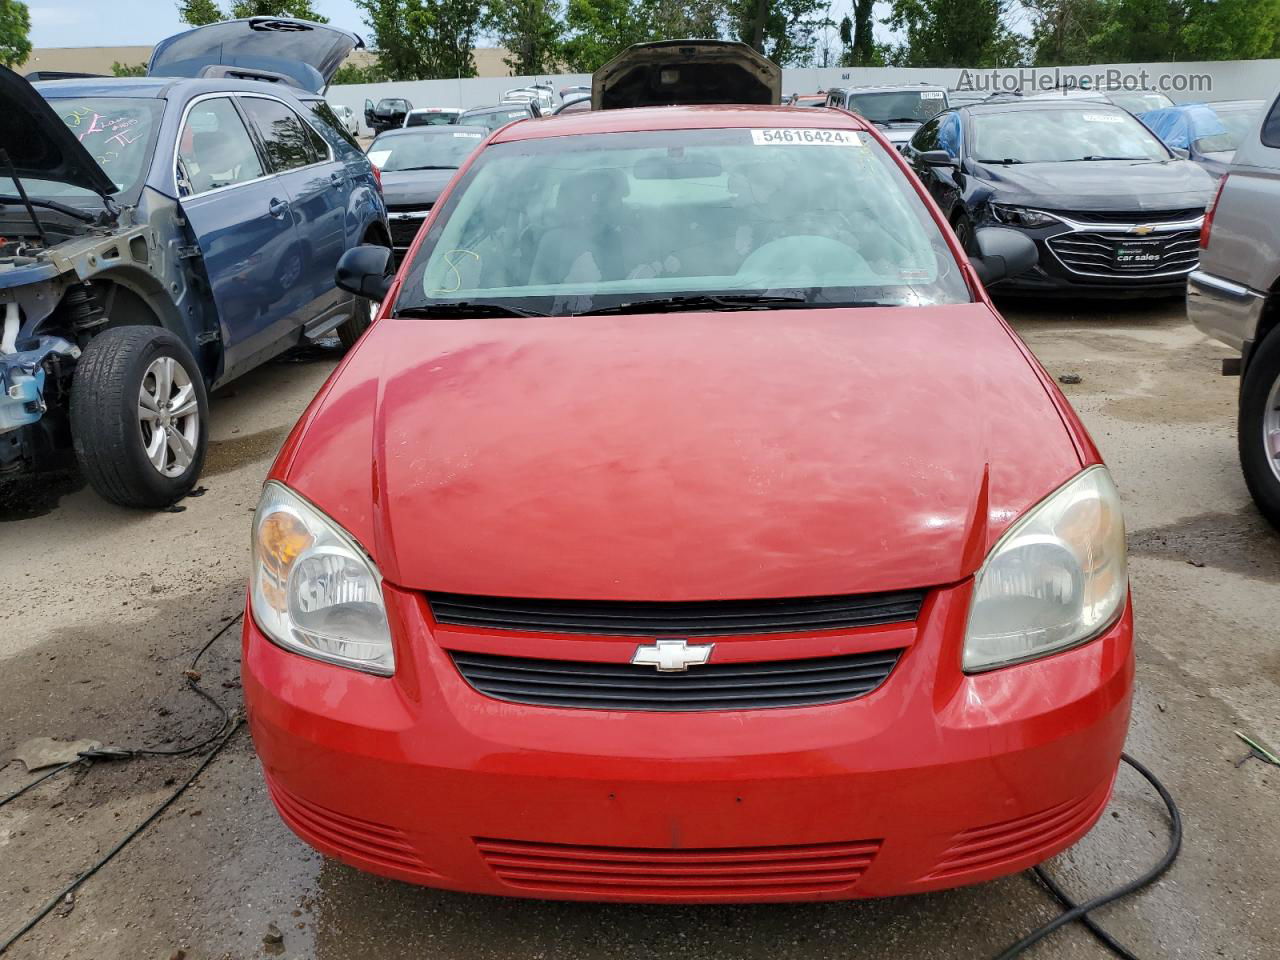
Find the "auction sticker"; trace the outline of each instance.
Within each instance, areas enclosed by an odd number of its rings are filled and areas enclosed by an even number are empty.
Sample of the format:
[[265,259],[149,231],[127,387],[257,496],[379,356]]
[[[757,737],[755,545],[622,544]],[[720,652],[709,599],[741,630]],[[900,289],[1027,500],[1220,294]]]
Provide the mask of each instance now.
[[860,147],[864,146],[856,131],[806,128],[780,128],[778,129],[752,129],[751,134],[754,145],[821,145]]
[[930,100],[943,99],[943,91],[920,91],[920,98],[923,100]]
[[1118,115],[1110,114],[1104,114],[1086,113],[1082,115],[1082,119],[1087,122],[1112,123],[1121,123],[1125,122],[1125,118]]

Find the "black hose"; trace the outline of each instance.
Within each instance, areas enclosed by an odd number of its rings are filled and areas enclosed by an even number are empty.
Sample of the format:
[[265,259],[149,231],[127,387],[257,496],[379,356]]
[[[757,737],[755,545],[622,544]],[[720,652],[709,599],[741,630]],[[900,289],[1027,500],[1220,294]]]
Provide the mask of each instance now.
[[0,800],[0,808],[46,780],[77,764],[84,762],[85,757],[79,757],[58,766]]
[[1105,947],[1126,960],[1137,960],[1136,956],[1088,916],[1090,912],[1133,893],[1152,883],[1167,871],[1176,859],[1182,843],[1183,827],[1181,816],[1174,800],[1162,783],[1142,764],[1127,754],[1122,754],[1121,759],[1136,771],[1152,785],[1166,805],[1170,819],[1170,843],[1165,853],[1155,865],[1136,879],[1083,903],[1076,903],[1039,865],[1035,869],[1035,873],[1059,902],[1067,909],[1053,920],[1034,931],[1000,954],[995,960],[1011,960],[1064,925],[1079,920]]

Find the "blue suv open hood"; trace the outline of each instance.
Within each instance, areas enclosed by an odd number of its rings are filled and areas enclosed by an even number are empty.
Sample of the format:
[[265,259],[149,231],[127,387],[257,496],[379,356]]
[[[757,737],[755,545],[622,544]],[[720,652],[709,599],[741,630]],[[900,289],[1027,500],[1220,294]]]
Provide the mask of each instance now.
[[313,93],[322,93],[351,50],[365,47],[362,39],[356,34],[323,24],[282,17],[252,17],[205,25],[165,39],[154,47],[147,74],[154,76],[197,77],[212,66],[264,71],[285,76],[302,88]]
[[6,68],[0,66],[0,145],[8,154],[19,177],[67,183],[105,196],[117,192],[117,187],[44,98],[25,78]]

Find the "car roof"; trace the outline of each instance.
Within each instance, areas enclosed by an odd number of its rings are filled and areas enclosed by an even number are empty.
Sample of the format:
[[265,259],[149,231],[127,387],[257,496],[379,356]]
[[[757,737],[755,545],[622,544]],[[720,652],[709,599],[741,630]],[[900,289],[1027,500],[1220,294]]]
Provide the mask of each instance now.
[[461,108],[451,107],[429,106],[415,108],[410,111],[412,113],[436,113],[461,112]]
[[519,109],[527,106],[528,101],[502,103],[489,106],[469,108],[462,113],[466,115],[480,114],[503,111],[510,111]]
[[395,128],[379,133],[376,139],[381,140],[387,138],[410,136],[452,134],[462,132],[476,133],[487,136],[488,129],[480,125],[454,124],[437,124]]
[[836,129],[866,130],[869,126],[858,117],[843,111],[786,106],[742,105],[694,105],[646,107],[604,110],[560,115],[553,124],[536,121],[516,121],[500,129],[494,136],[494,143],[588,134],[693,129],[722,129],[776,127],[796,128],[817,127]]
[[321,100],[321,95],[288,84],[224,78],[123,77],[104,77],[43,81],[33,84],[34,88],[47,98],[79,98],[104,97],[185,99],[190,96],[208,93],[231,92],[247,92],[282,95],[300,100]]
[[[1265,105],[1266,101],[1262,100],[1243,100],[1236,100],[1210,101],[1203,104],[1216,111],[1225,109],[1228,110],[1237,110],[1256,109]],[[1190,106],[1190,104],[1175,104],[1174,107],[1186,106]]]
[[861,92],[912,92],[924,90],[930,91],[937,90],[946,91],[946,87],[940,84],[924,82],[916,83],[880,84],[870,84],[854,85],[832,88],[832,92],[856,93]]
[[1057,110],[1070,109],[1075,110],[1092,108],[1104,109],[1109,107],[1122,113],[1127,113],[1121,107],[1105,101],[1070,98],[1056,99],[1052,98],[1040,99],[1028,99],[1008,98],[960,105],[953,109],[966,111],[971,114],[981,114],[1007,112]]

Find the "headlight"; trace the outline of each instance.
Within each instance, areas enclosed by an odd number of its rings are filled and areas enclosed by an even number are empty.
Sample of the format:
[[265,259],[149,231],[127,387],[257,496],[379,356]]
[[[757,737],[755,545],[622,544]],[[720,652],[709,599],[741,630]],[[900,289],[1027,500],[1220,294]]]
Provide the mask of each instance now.
[[1121,612],[1127,596],[1127,569],[1124,525],[1118,495],[1107,469],[1098,465],[1079,474],[1020,519],[996,544],[976,576],[964,645],[963,666],[966,671],[980,671],[1041,656],[1089,640],[1110,626]]
[[993,203],[991,209],[994,218],[998,221],[1010,225],[1026,227],[1040,227],[1055,223],[1061,222],[1057,217],[1045,212],[1024,207]]
[[378,571],[351,537],[317,509],[277,483],[267,483],[254,519],[251,607],[257,623],[270,639],[286,649],[313,658],[385,676],[394,673],[394,657]]

